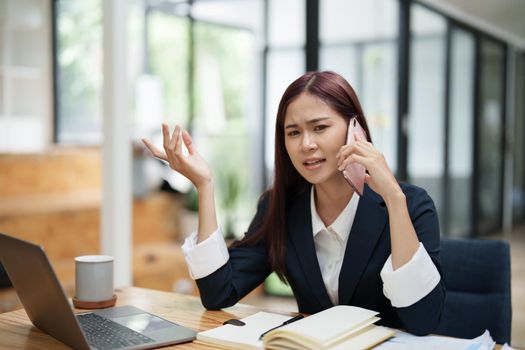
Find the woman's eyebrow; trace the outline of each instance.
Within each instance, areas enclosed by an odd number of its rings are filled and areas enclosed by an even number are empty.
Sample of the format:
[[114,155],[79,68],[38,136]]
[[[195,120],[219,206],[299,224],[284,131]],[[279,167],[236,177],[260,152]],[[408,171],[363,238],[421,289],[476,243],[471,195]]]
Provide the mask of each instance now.
[[[316,118],[306,121],[306,124],[314,124],[320,121],[326,120],[327,119],[331,119],[328,117],[319,117],[321,118]],[[299,125],[295,124],[290,124],[286,126],[285,125],[285,129],[291,128],[295,128]]]

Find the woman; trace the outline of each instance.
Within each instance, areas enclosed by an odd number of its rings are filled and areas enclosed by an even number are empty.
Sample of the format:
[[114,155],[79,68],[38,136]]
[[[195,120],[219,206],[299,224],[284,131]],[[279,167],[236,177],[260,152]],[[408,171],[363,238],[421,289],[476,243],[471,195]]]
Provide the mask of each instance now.
[[[379,311],[382,324],[407,330],[418,335],[428,334],[438,326],[446,293],[440,274],[439,256],[440,242],[438,220],[432,200],[424,190],[408,184],[398,184],[383,156],[372,144],[369,130],[356,94],[345,79],[333,72],[311,72],[303,75],[289,86],[281,99],[277,114],[275,141],[275,173],[273,186],[261,196],[255,217],[242,240],[227,248],[217,223],[214,202],[214,185],[210,169],[193,146],[190,135],[177,126],[171,136],[167,126],[163,124],[164,152],[143,140],[154,156],[168,161],[171,167],[192,181],[198,192],[199,206],[199,231],[190,236],[183,246],[188,267],[199,288],[203,305],[209,309],[220,309],[234,304],[261,283],[273,270],[291,285],[301,313],[314,313],[338,304],[348,304]],[[367,169],[364,192],[361,198],[346,181],[342,173],[345,166],[354,162],[361,164]],[[347,129],[351,118],[356,118],[366,132],[367,140],[360,138],[353,146],[345,145]],[[182,141],[188,149],[188,156],[182,154]]]

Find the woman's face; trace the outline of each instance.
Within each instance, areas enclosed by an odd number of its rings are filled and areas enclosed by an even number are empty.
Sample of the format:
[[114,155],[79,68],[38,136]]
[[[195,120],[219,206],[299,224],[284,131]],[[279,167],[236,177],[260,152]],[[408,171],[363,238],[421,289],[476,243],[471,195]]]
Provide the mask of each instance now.
[[346,120],[320,99],[307,93],[303,93],[289,104],[284,120],[285,144],[288,154],[295,168],[307,181],[313,184],[322,184],[329,180],[343,177],[342,173],[337,169],[337,162],[336,155],[346,141],[347,125]]

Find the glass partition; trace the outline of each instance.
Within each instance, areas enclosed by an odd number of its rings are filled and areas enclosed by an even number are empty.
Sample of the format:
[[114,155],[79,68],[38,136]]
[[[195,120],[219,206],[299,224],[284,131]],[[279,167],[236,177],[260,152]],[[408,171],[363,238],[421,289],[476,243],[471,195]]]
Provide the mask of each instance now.
[[397,170],[397,88],[398,81],[397,68],[397,44],[395,40],[382,42],[364,44],[362,60],[362,72],[361,70],[362,81],[359,96],[365,112],[374,145],[383,153],[391,170],[395,174]]
[[514,102],[515,104],[514,110],[513,145],[513,181],[512,192],[513,214],[513,224],[522,223],[525,219],[525,53],[516,54],[516,74]]
[[279,48],[303,47],[306,41],[305,28],[305,0],[268,0],[268,38],[267,38],[270,49]]
[[397,0],[369,0],[365,1],[353,0],[325,0],[320,2],[320,38],[322,45],[332,45],[338,43],[363,42],[373,42],[379,40],[396,40],[398,31],[398,9],[399,5]]
[[[441,213],[443,188],[442,184],[444,173],[444,112],[445,90],[445,55],[446,23],[444,17],[418,5],[412,5],[412,12],[409,100],[408,137],[408,152],[407,173],[410,182],[426,189],[433,199],[439,214]],[[444,217],[440,215],[440,221]]]
[[273,50],[268,53],[267,60],[268,72],[267,70],[266,115],[266,125],[265,158],[267,173],[268,183],[271,184],[273,180],[274,156],[274,148],[275,126],[278,105],[282,95],[289,84],[305,72],[304,51],[297,49],[281,50]]
[[502,224],[502,202],[503,150],[504,100],[505,72],[505,49],[503,45],[486,39],[482,39],[480,45],[481,66],[480,71],[479,102],[478,106],[479,110],[479,121],[478,140],[479,156],[478,161],[479,165],[478,214],[477,220],[478,224],[478,234],[486,234],[500,229]]
[[449,136],[448,150],[449,154],[449,186],[444,190],[448,192],[447,212],[449,221],[443,228],[446,234],[452,236],[467,236],[471,231],[473,160],[473,135],[474,125],[473,120],[474,114],[473,110],[474,92],[475,43],[474,34],[454,27],[451,34],[450,83]]
[[395,173],[397,162],[397,68],[398,2],[394,0],[376,0],[363,2],[355,0],[330,0],[320,2],[320,70],[333,70],[345,77],[355,90],[361,102],[374,144],[384,154],[391,169]]
[[305,72],[305,55],[304,51],[305,37],[305,2],[300,0],[268,0],[268,36],[266,84],[265,114],[265,165],[267,183],[271,184],[273,180],[275,120],[279,101],[287,86]]

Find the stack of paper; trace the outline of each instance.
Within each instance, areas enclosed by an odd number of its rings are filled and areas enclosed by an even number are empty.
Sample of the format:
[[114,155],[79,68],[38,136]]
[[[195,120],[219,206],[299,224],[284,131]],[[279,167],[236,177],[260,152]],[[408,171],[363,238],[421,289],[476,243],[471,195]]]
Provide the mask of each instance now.
[[472,339],[465,339],[442,336],[417,336],[397,330],[395,336],[386,342],[373,349],[376,350],[417,350],[421,349],[434,350],[490,350],[494,348],[495,343],[487,330],[479,337]]

